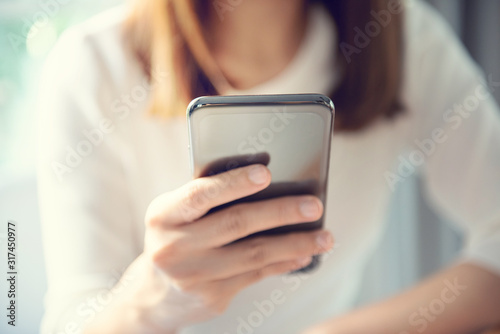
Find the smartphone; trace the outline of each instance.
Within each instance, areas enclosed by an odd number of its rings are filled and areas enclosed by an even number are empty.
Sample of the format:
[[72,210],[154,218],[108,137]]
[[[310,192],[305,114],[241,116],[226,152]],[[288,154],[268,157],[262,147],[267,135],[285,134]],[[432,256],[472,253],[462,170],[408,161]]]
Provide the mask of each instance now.
[[[326,210],[326,200],[331,137],[333,133],[334,113],[334,105],[328,97],[320,94],[292,94],[284,95],[213,96],[196,98],[188,105],[187,112],[191,166],[193,177],[197,178],[216,174],[253,164],[263,164],[269,168],[272,175],[272,182],[267,188],[253,195],[213,208],[208,214],[237,203],[263,200],[278,197],[310,194],[318,197],[323,203]],[[285,226],[257,233],[245,238],[250,238],[259,235],[272,235],[320,229],[323,225],[324,214],[318,221]],[[316,255],[310,264],[298,271],[306,272],[316,268],[320,260]]]

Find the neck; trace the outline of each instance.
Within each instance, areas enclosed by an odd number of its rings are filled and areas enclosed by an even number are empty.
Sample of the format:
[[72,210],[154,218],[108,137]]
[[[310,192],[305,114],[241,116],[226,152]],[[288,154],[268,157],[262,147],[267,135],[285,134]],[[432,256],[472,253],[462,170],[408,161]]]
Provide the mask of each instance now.
[[215,1],[210,9],[207,31],[207,40],[212,53],[222,72],[232,86],[238,89],[246,89],[270,79],[284,69],[293,58],[301,44],[305,31],[307,16],[305,0],[241,0],[232,2],[236,5],[230,5],[231,2],[223,1]]

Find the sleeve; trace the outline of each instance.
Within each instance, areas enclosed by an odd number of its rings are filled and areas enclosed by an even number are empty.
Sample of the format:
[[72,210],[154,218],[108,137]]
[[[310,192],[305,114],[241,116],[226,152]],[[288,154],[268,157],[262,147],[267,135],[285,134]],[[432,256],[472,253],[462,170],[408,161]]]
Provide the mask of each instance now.
[[63,35],[49,57],[42,74],[40,85],[38,109],[38,182],[39,200],[48,285],[45,301],[46,310],[42,324],[42,333],[70,332],[74,333],[112,301],[116,292],[113,287],[125,269],[138,255],[140,250],[134,235],[132,208],[120,152],[119,130],[109,112],[115,94],[110,86],[108,78],[109,72],[100,57],[91,38],[82,33],[73,31]]
[[422,3],[416,2],[415,7],[408,11],[411,34],[408,38],[407,80],[410,87],[409,105],[413,108],[412,113],[418,124],[415,137],[411,138],[413,151],[426,157],[422,170],[425,190],[437,210],[448,218],[457,223],[466,234],[466,242],[461,260],[473,262],[500,275],[500,111],[492,93],[500,88],[500,78],[496,81],[492,75],[483,75],[451,30],[433,10]]

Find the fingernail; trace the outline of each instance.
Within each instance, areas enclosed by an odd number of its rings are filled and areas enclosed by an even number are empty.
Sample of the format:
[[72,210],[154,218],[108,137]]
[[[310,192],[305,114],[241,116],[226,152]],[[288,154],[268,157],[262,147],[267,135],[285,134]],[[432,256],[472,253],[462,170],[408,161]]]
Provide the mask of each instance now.
[[255,184],[259,184],[259,185],[267,182],[268,178],[268,174],[264,166],[260,165],[251,168],[248,175],[249,179]]
[[330,249],[333,244],[333,238],[331,234],[327,231],[323,231],[319,233],[316,239],[318,245],[324,250]]
[[297,265],[302,267],[307,265],[311,262],[312,258],[310,257],[302,257],[304,258],[300,258],[296,260],[296,263]]
[[317,217],[320,211],[320,208],[316,200],[309,199],[304,201],[300,204],[300,210],[303,216],[308,218]]

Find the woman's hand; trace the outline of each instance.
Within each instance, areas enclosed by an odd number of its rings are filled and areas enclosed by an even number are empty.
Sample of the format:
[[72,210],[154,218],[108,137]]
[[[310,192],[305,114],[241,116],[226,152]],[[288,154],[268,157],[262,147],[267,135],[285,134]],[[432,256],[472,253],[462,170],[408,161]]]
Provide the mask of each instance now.
[[232,242],[254,233],[285,225],[316,221],[321,217],[323,210],[321,200],[312,196],[302,196],[284,197],[257,202],[237,204],[205,216],[210,209],[257,192],[270,185],[271,177],[269,170],[264,165],[252,165],[213,176],[196,179],[176,190],[157,197],[148,208],[145,221],[146,228],[144,253],[134,262],[129,271],[135,279],[135,290],[123,304],[152,332],[174,331],[192,323],[206,320],[223,313],[238,292],[268,276],[281,274],[302,268],[310,263],[312,255],[324,252],[331,248],[333,242],[331,234],[325,230],[319,231],[294,233],[285,235],[255,237],[232,244]]

